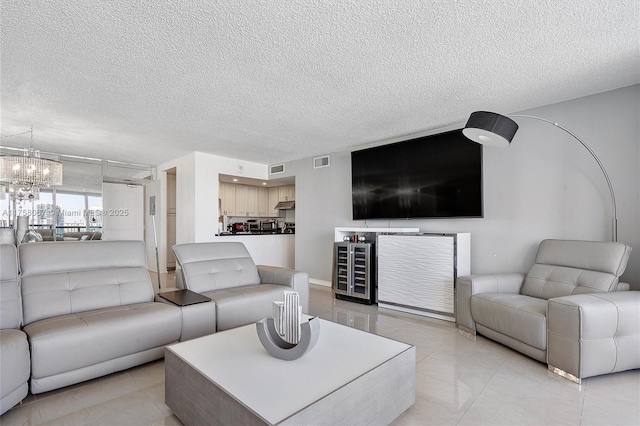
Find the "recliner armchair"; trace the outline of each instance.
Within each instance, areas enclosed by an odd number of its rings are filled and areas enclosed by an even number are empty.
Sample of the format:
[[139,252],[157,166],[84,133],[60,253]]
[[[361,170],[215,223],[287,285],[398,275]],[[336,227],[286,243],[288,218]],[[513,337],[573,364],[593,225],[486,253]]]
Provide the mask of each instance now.
[[176,283],[179,288],[185,288],[211,298],[216,303],[216,332],[249,324],[272,315],[272,301],[282,301],[284,290],[298,291],[303,312],[308,312],[309,294],[309,281],[307,273],[286,268],[261,265],[256,266],[247,249],[241,242],[205,242],[173,245],[173,251],[181,270],[176,272]]
[[[563,365],[570,366],[570,371],[562,370],[550,364],[550,369],[577,382],[584,377],[640,367],[640,293],[624,291],[625,295],[609,297],[604,296],[596,300],[579,295],[606,293],[629,289],[629,285],[619,282],[619,278],[625,270],[632,247],[622,243],[560,240],[544,240],[540,244],[534,265],[527,274],[472,275],[458,278],[456,296],[456,321],[459,329],[473,334],[477,332],[539,361],[547,363],[549,358],[560,360]],[[579,344],[571,350],[562,346],[570,340],[582,341],[585,333],[592,331],[581,329],[580,316],[606,303],[613,305],[617,303],[626,305],[625,345],[619,350],[626,352],[610,355],[625,359],[624,367],[608,360],[600,365],[596,356],[590,368],[580,368],[580,362],[575,358],[584,358],[588,351],[600,351],[599,347]],[[613,327],[612,335],[598,336],[607,346],[617,338],[617,329]],[[552,318],[547,314],[552,304],[556,304]],[[606,321],[618,321],[614,314]],[[573,324],[573,328],[559,325]]]

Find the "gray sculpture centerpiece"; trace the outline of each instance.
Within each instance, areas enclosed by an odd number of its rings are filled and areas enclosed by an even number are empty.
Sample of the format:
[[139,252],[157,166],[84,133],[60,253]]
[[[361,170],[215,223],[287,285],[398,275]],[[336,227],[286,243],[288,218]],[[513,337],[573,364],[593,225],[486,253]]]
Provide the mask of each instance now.
[[273,309],[273,318],[266,318],[257,322],[256,327],[259,339],[266,350],[274,357],[288,361],[298,359],[312,349],[318,340],[319,332],[319,318],[315,317],[306,322],[302,322],[302,309],[299,303],[299,294],[294,291],[284,291],[284,302],[274,302]]

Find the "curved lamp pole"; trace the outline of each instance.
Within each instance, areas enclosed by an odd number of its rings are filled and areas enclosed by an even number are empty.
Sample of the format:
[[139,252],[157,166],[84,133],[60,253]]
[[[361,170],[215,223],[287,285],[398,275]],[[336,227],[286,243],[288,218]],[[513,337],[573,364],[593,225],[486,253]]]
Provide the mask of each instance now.
[[601,170],[606,180],[610,193],[613,217],[612,222],[612,241],[617,242],[617,209],[613,187],[606,171],[602,163],[595,153],[585,142],[572,132],[559,124],[549,120],[535,116],[514,114],[506,116],[491,112],[482,111],[478,111],[471,114],[468,121],[463,130],[463,134],[472,141],[485,145],[493,147],[508,147],[518,129],[518,125],[508,117],[515,117],[532,119],[545,122],[551,124],[569,134],[581,144],[591,155],[597,163]]

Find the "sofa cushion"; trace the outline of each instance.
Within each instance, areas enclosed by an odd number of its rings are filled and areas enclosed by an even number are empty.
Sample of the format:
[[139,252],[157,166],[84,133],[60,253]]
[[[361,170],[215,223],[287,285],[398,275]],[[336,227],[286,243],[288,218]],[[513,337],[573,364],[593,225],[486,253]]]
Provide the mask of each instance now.
[[546,350],[546,312],[547,300],[516,294],[484,293],[486,294],[477,294],[471,297],[471,311],[473,319],[479,324],[531,346],[541,350]]
[[539,247],[535,263],[525,278],[521,291],[523,295],[545,299],[576,294],[613,291],[617,290],[619,277],[625,271],[631,250],[630,246],[622,243],[612,242],[577,241],[557,240],[543,240]]
[[77,369],[179,341],[181,330],[181,312],[178,307],[160,303],[150,302],[139,304],[120,306],[48,318],[34,322],[24,327],[24,331],[28,334],[32,353],[32,370],[33,378],[41,378]]
[[146,262],[146,253],[143,241],[94,241],[90,242],[69,242],[21,244],[19,248],[20,257],[23,315],[25,325],[46,318],[123,305],[128,305],[154,301],[154,294]]
[[283,301],[284,295],[284,291],[292,289],[283,285],[273,284],[262,284],[229,288],[222,290],[207,292],[202,294],[211,298],[216,304],[216,322],[218,331],[229,329],[249,324],[273,315],[273,301]]
[[200,293],[241,286],[260,284],[260,278],[257,268],[245,246],[239,242],[219,242],[217,243],[202,243],[182,244],[172,247],[177,261],[181,267],[185,285],[187,289]]

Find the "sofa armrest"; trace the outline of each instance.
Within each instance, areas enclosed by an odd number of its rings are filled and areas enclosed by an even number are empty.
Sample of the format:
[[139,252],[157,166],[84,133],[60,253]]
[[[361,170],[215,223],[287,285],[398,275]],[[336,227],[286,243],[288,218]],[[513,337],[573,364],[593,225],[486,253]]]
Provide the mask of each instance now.
[[640,367],[640,291],[626,291],[624,292],[611,292],[580,294],[549,299],[547,309],[547,360],[550,370],[578,383],[582,378],[639,368]]
[[262,284],[276,284],[290,287],[292,290],[298,292],[303,312],[308,314],[309,306],[309,278],[308,273],[291,269],[264,265],[257,265],[257,267],[260,278]]
[[182,323],[180,341],[184,341],[210,334],[216,333],[216,304],[212,301],[183,306],[179,306],[159,296],[160,293],[181,290],[178,288],[167,288],[159,291],[155,298],[156,302],[168,304],[180,308],[182,313]]
[[491,274],[473,275],[458,277],[456,281],[456,322],[458,326],[474,334],[476,330],[475,323],[471,314],[471,298],[474,294],[489,293],[519,293],[521,287],[525,277],[525,273],[504,273],[500,274]]

